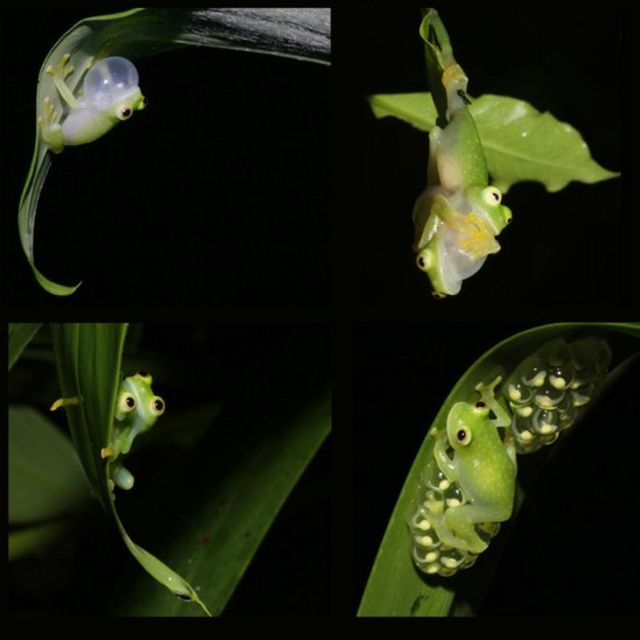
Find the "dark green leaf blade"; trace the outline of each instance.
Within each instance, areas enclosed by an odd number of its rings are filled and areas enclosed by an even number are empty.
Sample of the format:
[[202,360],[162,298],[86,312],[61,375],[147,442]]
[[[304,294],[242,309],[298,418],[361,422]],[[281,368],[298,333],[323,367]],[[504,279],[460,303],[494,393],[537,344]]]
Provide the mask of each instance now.
[[[66,108],[54,86],[52,76],[45,71],[48,65],[58,63],[64,54],[69,54],[74,70],[67,78],[67,83],[73,92],[79,88],[88,64],[93,60],[112,55],[136,58],[186,46],[223,48],[265,53],[325,64],[329,64],[331,44],[329,9],[313,8],[232,8],[176,9],[149,8],[132,10],[108,15],[90,17],[80,21],[65,33],[52,48],[44,61],[39,73],[36,104],[36,118],[41,116],[43,100],[48,97],[56,111],[54,122],[58,122]],[[36,268],[34,250],[36,213],[40,194],[51,163],[51,154],[41,140],[40,132],[37,125],[34,152],[19,204],[18,221],[21,245],[36,279],[45,290],[54,295],[65,296],[73,294],[81,283],[71,286],[59,284],[47,278]]]
[[[580,134],[570,125],[558,120],[548,112],[540,113],[529,103],[514,98],[487,94],[475,99],[469,107],[476,124],[482,143],[490,172],[496,186],[505,193],[513,184],[523,181],[534,181],[542,183],[549,192],[559,191],[572,181],[592,183],[617,177],[619,173],[605,169],[592,159],[589,149]],[[375,117],[394,116],[424,131],[430,131],[435,125],[436,113],[430,93],[409,93],[405,94],[379,94],[369,98]]]
[[[358,616],[444,616],[448,614],[456,593],[457,577],[445,579],[429,579],[415,569],[410,557],[410,543],[407,528],[407,516],[411,511],[423,469],[432,451],[433,438],[426,436],[406,479],[390,519],[371,572],[358,611]],[[454,387],[431,425],[442,424],[454,403],[474,396],[475,384],[492,380],[498,375],[502,375],[524,357],[552,338],[562,335],[568,338],[579,335],[596,335],[619,340],[618,352],[614,352],[614,359],[618,362],[640,351],[640,323],[564,323],[537,327],[508,338],[485,353],[469,368]],[[483,568],[477,565],[468,570],[477,572]]]
[[111,440],[116,398],[120,383],[120,369],[127,324],[85,324],[56,324],[52,326],[53,341],[64,404],[75,446],[92,489],[108,513],[114,520],[128,549],[149,574],[175,594],[198,604],[208,614],[208,610],[189,583],[154,556],[131,540],[119,518],[113,502],[113,495],[108,486],[107,464],[101,457],[101,449],[107,446]]
[[[174,523],[162,552],[198,590],[200,595],[210,608],[213,615],[219,615],[224,609],[262,540],[307,466],[329,434],[331,427],[330,396],[326,394],[319,398],[309,400],[305,409],[295,416],[282,420],[280,410],[271,417],[267,415],[246,440],[247,446],[221,449],[217,458],[210,460],[205,474],[197,479],[199,495],[195,511],[181,511],[181,518]],[[135,576],[131,582],[128,578],[119,591],[114,607],[117,614],[154,616],[158,615],[193,616],[195,611],[159,590],[150,593],[143,577]],[[241,426],[248,419],[238,416],[233,423]],[[206,540],[203,544],[201,537],[206,531]]]
[[81,509],[91,497],[78,457],[68,437],[59,431],[55,424],[31,407],[19,406],[9,406],[9,523],[14,524],[33,523],[68,515]]
[[9,372],[26,347],[36,335],[43,323],[9,323],[9,330],[8,365]]

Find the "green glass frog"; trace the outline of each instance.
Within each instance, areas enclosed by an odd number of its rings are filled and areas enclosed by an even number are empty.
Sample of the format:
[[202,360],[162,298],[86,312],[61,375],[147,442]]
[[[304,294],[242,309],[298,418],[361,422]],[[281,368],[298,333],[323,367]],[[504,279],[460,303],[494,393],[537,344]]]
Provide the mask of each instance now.
[[428,186],[416,201],[413,214],[415,234],[413,247],[418,267],[428,275],[436,298],[458,294],[462,281],[478,271],[488,255],[501,250],[496,237],[513,218],[510,209],[501,203],[502,193],[490,184],[485,156],[475,123],[467,107],[470,102],[466,92],[468,80],[462,68],[450,56],[442,74],[442,83],[446,91],[448,124],[443,128],[433,127],[429,136]]
[[134,441],[138,434],[148,431],[155,423],[159,416],[164,413],[166,406],[164,400],[155,394],[151,388],[152,378],[149,374],[141,372],[124,379],[121,385],[117,401],[112,439],[108,446],[101,450],[101,457],[110,459],[110,480],[121,489],[130,490],[135,482],[132,473],[116,460],[120,455],[128,454]]

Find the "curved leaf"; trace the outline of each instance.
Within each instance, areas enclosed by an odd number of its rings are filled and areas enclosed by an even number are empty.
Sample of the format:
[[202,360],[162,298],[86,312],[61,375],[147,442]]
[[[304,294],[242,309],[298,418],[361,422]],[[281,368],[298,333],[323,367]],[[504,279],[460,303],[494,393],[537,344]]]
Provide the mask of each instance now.
[[[317,398],[308,398],[305,409],[289,417],[291,398],[252,407],[244,407],[229,420],[231,428],[242,429],[245,437],[231,445],[225,444],[215,457],[208,457],[206,466],[200,463],[189,480],[198,487],[199,497],[192,508],[182,510],[179,526],[172,527],[163,550],[196,588],[214,616],[222,613],[283,505],[331,429],[331,406],[329,393]],[[170,616],[195,616],[194,610],[161,590],[148,591],[142,576],[125,576],[116,592],[115,610],[119,615]]]
[[10,370],[18,359],[26,347],[36,335],[43,323],[10,323],[9,328],[8,369]]
[[[515,183],[523,181],[534,181],[542,183],[549,192],[559,191],[572,181],[592,183],[617,177],[619,173],[606,170],[593,160],[587,145],[577,130],[547,112],[541,113],[528,103],[514,98],[487,94],[475,99],[469,107],[476,123],[486,156],[489,170],[497,187],[505,193]],[[375,95],[370,98],[371,107],[376,117],[394,116],[424,131],[430,131],[436,124],[436,110],[430,93],[408,93]]]
[[33,523],[67,515],[81,508],[91,496],[77,455],[69,439],[47,418],[31,407],[19,406],[9,406],[9,523],[14,524]]
[[[328,64],[330,54],[330,14],[328,9],[255,9],[214,8],[193,10],[171,9],[138,9],[110,15],[88,18],[77,23],[55,44],[43,62],[39,75],[36,108],[36,113],[40,114],[45,95],[51,99],[59,121],[64,109],[51,77],[46,71],[47,66],[58,62],[67,52],[75,70],[67,77],[67,83],[72,90],[78,89],[89,61],[112,55],[121,55],[132,59],[187,45],[236,49],[277,55]],[[34,234],[38,200],[51,163],[51,156],[36,130],[35,148],[28,176],[20,200],[18,222],[22,247],[37,280],[43,288],[52,294],[64,296],[72,294],[80,284],[69,286],[56,283],[42,275],[35,266],[34,249]]]
[[[376,557],[358,612],[358,616],[444,616],[448,614],[456,592],[457,578],[438,580],[423,577],[414,567],[410,559],[409,538],[407,534],[406,515],[410,512],[423,469],[432,452],[433,438],[426,436],[410,470],[397,501]],[[640,323],[564,323],[537,327],[508,338],[485,353],[465,372],[444,402],[432,425],[442,424],[455,402],[473,397],[475,385],[480,381],[491,380],[509,370],[523,358],[552,338],[562,335],[568,338],[585,333],[618,339],[613,355],[615,364],[640,351]],[[468,570],[476,572],[483,569],[478,565]]]
[[126,324],[57,324],[52,326],[53,341],[57,359],[59,377],[63,399],[77,398],[80,402],[64,405],[75,446],[92,489],[106,510],[114,519],[124,541],[132,554],[149,574],[179,597],[199,604],[208,615],[207,609],[189,583],[151,554],[131,540],[120,520],[115,507],[113,495],[108,486],[108,468],[99,451],[111,441],[116,397],[120,383],[120,366],[126,331]]

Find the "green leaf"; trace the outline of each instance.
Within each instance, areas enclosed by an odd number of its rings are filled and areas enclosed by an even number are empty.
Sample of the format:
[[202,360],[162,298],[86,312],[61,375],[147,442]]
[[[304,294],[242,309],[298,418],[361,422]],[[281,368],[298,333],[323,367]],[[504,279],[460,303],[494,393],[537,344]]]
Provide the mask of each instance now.
[[[291,398],[236,410],[229,420],[231,430],[241,430],[244,436],[229,446],[226,441],[215,457],[207,458],[207,466],[199,465],[201,472],[190,471],[189,483],[197,487],[197,497],[191,509],[184,509],[166,536],[167,545],[162,554],[171,557],[184,576],[198,588],[198,592],[215,616],[222,612],[251,561],[256,551],[287,498],[330,431],[331,419],[330,397],[326,394],[319,398],[312,398],[302,412],[287,417]],[[125,577],[117,591],[116,612],[121,615],[166,616],[194,616],[194,610],[159,590],[150,593],[141,576]],[[151,522],[149,526],[154,529],[159,525]],[[203,543],[202,536],[206,533],[207,542]]]
[[205,612],[209,613],[196,592],[187,581],[151,554],[131,540],[120,520],[113,501],[113,493],[109,490],[107,465],[100,455],[100,450],[111,442],[116,398],[120,383],[120,368],[126,330],[126,324],[58,324],[51,326],[62,394],[65,399],[79,399],[79,402],[64,404],[73,440],[84,469],[93,490],[107,512],[114,520],[128,549],[149,574],[179,597],[199,604]]
[[13,366],[20,356],[26,347],[36,335],[43,323],[9,323],[9,330],[8,365],[8,369],[11,370]]
[[447,122],[447,97],[446,90],[442,82],[442,77],[445,67],[454,62],[453,53],[448,33],[438,14],[435,9],[427,9],[425,13],[419,29],[420,34],[425,43],[425,56],[428,84],[437,107],[438,117],[438,125],[444,127]]
[[541,113],[527,102],[503,96],[484,95],[472,103],[470,109],[478,125],[479,134],[486,153],[489,171],[494,178],[497,187],[505,193],[513,183],[525,180],[530,180],[543,183],[549,192],[554,192],[563,188],[572,180],[588,183],[592,183],[616,177],[621,174],[606,170],[593,160],[586,144],[578,131],[568,124],[557,120],[550,112]]
[[436,125],[437,111],[431,93],[403,93],[401,94],[377,94],[369,97],[369,103],[375,117],[379,119],[390,116],[398,118],[423,131],[428,132]]
[[[58,40],[44,60],[39,74],[36,107],[36,114],[40,114],[45,95],[51,99],[59,120],[64,109],[50,74],[46,73],[47,65],[58,63],[64,53],[69,53],[75,70],[66,80],[72,91],[79,87],[88,64],[93,58],[98,59],[111,55],[119,55],[133,59],[184,46],[227,48],[278,55],[303,60],[328,64],[330,52],[330,17],[328,9],[295,9],[273,8],[255,9],[215,8],[191,10],[154,8],[150,9],[137,9],[110,15],[90,17],[79,22]],[[36,141],[31,165],[19,204],[18,223],[22,247],[37,280],[44,289],[55,295],[65,296],[73,294],[81,283],[69,286],[56,283],[39,272],[35,265],[34,248],[35,221],[39,197],[51,163],[51,154],[41,140],[36,127]]]
[[[399,496],[380,546],[359,607],[358,616],[444,616],[448,614],[456,593],[457,578],[433,579],[421,575],[414,567],[410,559],[409,538],[407,531],[406,516],[411,510],[415,496],[415,489],[420,483],[422,471],[432,452],[434,439],[426,436],[410,470]],[[573,336],[588,334],[606,337],[612,346],[614,361],[619,362],[640,351],[640,323],[564,323],[537,327],[508,338],[485,353],[468,369],[452,390],[437,415],[432,426],[443,424],[454,403],[474,396],[475,385],[480,381],[488,381],[508,371],[522,359],[551,339],[562,335],[569,339]],[[490,566],[481,563],[466,571],[474,573],[474,578],[478,578],[479,572],[492,570]]]
[[9,406],[9,521],[12,525],[38,522],[68,515],[82,509],[92,497],[78,457],[69,438],[62,433],[53,422],[31,407]]
[[14,561],[28,556],[39,550],[49,547],[69,534],[74,523],[66,518],[65,520],[44,523],[30,526],[9,532],[9,560]]
[[[506,96],[485,95],[473,101],[469,108],[478,129],[490,172],[497,187],[505,193],[515,183],[523,181],[535,181],[544,184],[548,191],[553,192],[560,190],[573,180],[590,184],[619,176],[619,172],[607,171],[592,159],[588,147],[578,132],[570,125],[558,120],[549,112],[541,113],[527,102]],[[406,94],[381,94],[370,97],[370,103],[376,117],[394,116],[424,131],[430,131],[435,125],[436,113],[430,93],[410,93]]]

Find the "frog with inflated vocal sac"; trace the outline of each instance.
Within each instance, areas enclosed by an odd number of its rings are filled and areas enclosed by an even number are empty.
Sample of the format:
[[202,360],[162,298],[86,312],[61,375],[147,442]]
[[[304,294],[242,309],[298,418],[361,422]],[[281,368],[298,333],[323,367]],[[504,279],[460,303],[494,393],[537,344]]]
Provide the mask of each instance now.
[[104,135],[120,122],[129,119],[134,111],[144,109],[148,102],[138,87],[139,77],[136,68],[129,60],[117,56],[107,57],[91,65],[84,78],[81,96],[77,98],[66,83],[66,77],[75,70],[69,63],[71,56],[67,52],[58,63],[47,67],[46,72],[50,74],[57,90],[69,109],[59,122],[51,97],[45,96],[43,103],[42,112],[38,119],[42,139],[49,149],[58,154],[66,147],[93,142]]

